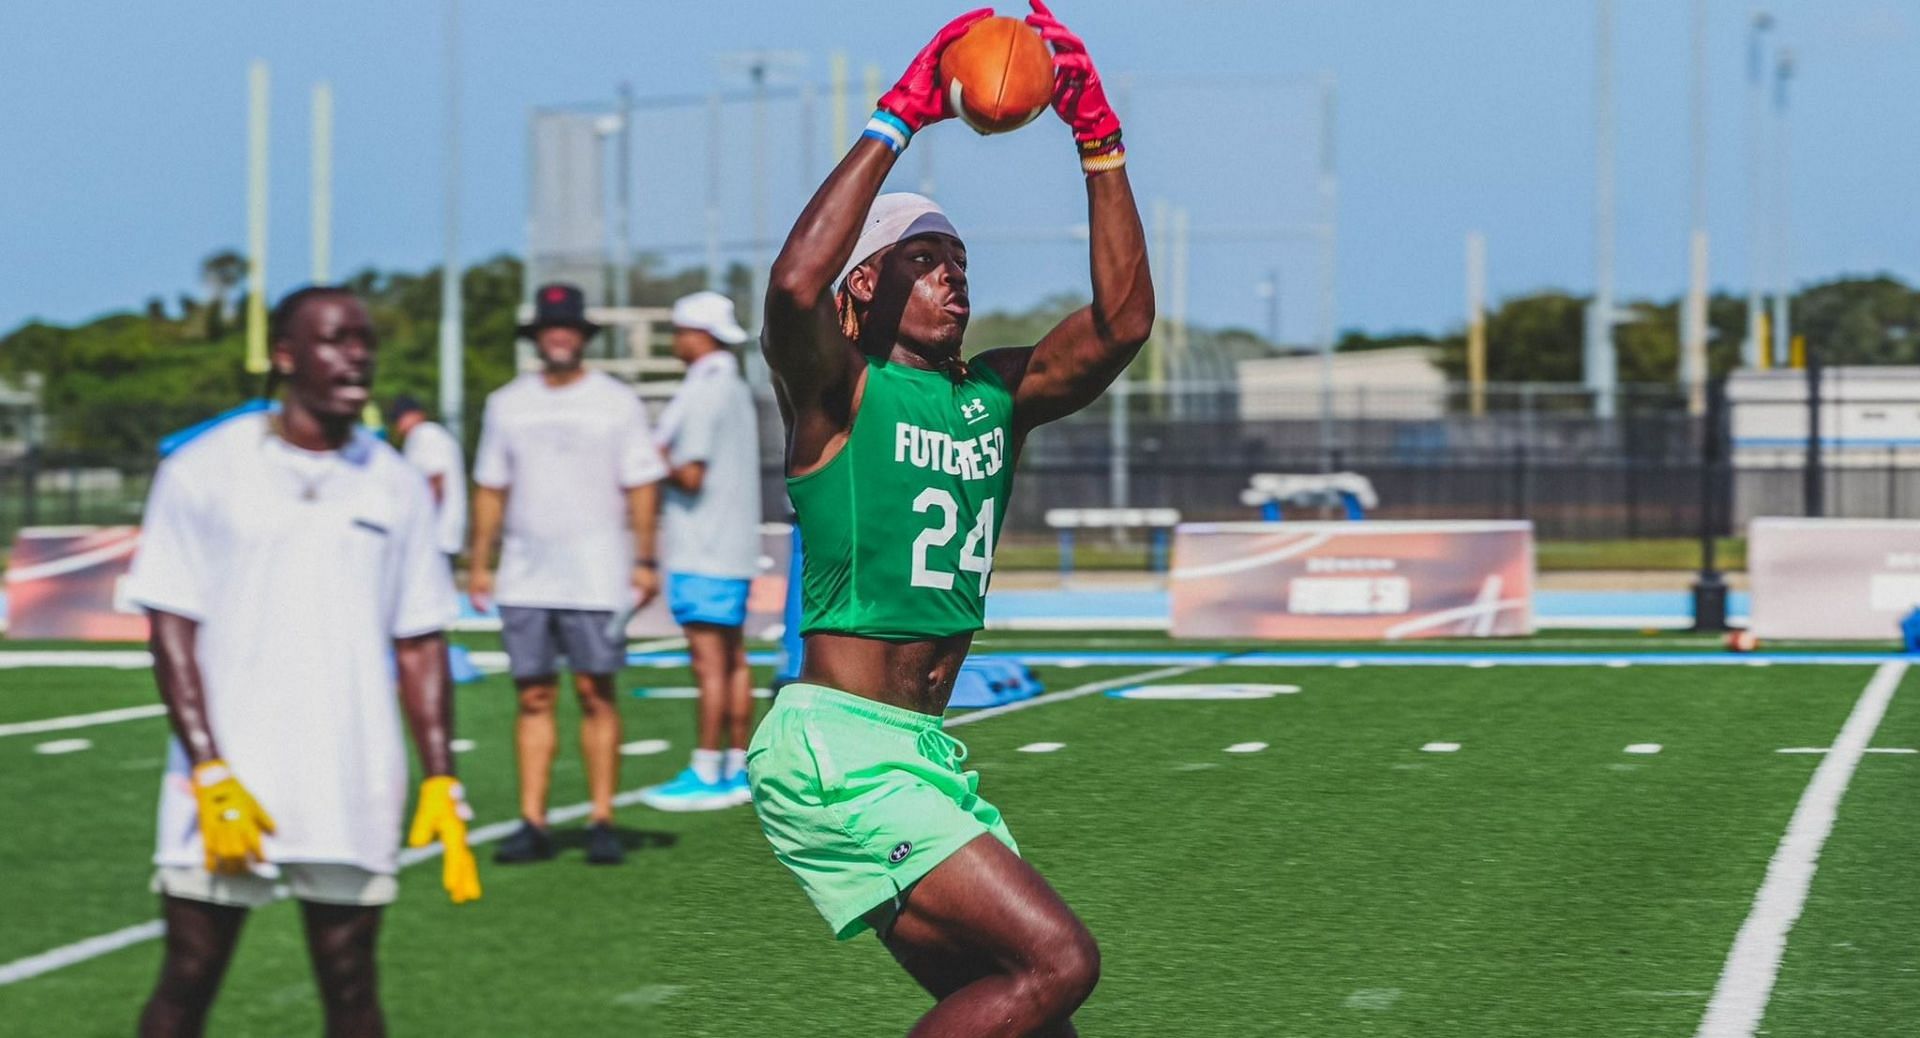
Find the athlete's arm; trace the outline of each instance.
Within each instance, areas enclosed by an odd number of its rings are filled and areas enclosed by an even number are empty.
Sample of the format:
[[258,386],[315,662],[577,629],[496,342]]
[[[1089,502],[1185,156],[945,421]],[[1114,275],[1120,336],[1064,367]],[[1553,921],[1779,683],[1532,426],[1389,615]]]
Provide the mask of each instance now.
[[443,854],[443,884],[455,904],[479,898],[481,891],[476,864],[467,843],[466,821],[471,817],[461,785],[454,776],[451,743],[453,729],[452,686],[445,634],[438,632],[393,640],[403,708],[425,774],[408,838],[409,846],[422,847],[439,840]]
[[990,8],[972,11],[948,24],[920,51],[896,85],[882,97],[868,129],[819,188],[797,220],[770,271],[761,346],[772,373],[776,397],[789,430],[789,470],[810,469],[834,438],[850,426],[857,351],[840,329],[832,295],[834,282],[853,251],[865,218],[898,156],[913,133],[952,114],[938,85],[937,68],[941,52],[975,22],[991,15]]
[[472,527],[469,550],[468,595],[473,607],[480,612],[487,612],[492,606],[493,577],[492,570],[492,549],[498,538],[505,506],[506,488],[477,485],[473,494]]
[[171,724],[193,767],[221,758],[208,720],[204,688],[195,653],[198,622],[181,615],[149,608],[150,630],[149,646],[153,657],[156,682]]
[[1080,410],[1099,396],[1125,369],[1152,332],[1154,303],[1143,228],[1126,173],[1119,125],[1083,42],[1055,19],[1040,0],[1029,0],[1034,11],[1027,19],[1053,47],[1056,75],[1053,108],[1072,129],[1086,178],[1089,210],[1092,304],[1068,316],[1030,349],[995,350],[978,359],[992,366],[1014,391],[1017,426],[1021,432]]
[[425,775],[453,775],[451,744],[453,727],[451,681],[446,640],[443,633],[437,631],[413,637],[393,639],[403,711]]
[[671,469],[667,481],[676,488],[690,494],[698,493],[703,485],[706,468],[706,461],[694,461]]
[[790,422],[815,408],[828,391],[844,385],[850,376],[854,354],[851,343],[840,330],[831,293],[834,281],[850,256],[865,216],[897,157],[889,146],[875,139],[862,137],[821,186],[797,220],[770,271],[761,346],[770,368],[780,403]]
[[657,550],[657,535],[660,495],[658,483],[648,483],[640,486],[630,487],[625,491],[635,547],[635,564],[632,578],[638,605],[645,605],[658,595],[660,588],[660,578]]
[[198,810],[204,864],[208,871],[225,874],[245,873],[254,862],[265,861],[261,834],[275,832],[275,823],[226,765],[215,742],[207,714],[205,692],[195,653],[198,622],[182,615],[149,608],[150,638],[156,681],[171,724],[191,764],[191,782]]

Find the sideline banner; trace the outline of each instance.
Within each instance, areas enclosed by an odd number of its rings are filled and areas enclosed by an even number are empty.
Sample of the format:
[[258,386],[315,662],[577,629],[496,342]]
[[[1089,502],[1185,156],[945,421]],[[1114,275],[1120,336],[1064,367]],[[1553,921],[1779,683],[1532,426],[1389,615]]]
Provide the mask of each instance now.
[[1920,604],[1920,520],[1757,518],[1749,524],[1748,569],[1752,592],[1750,628],[1759,638],[1894,641],[1900,639],[1900,621]]
[[120,590],[138,542],[137,527],[25,527],[16,537],[5,578],[8,602],[8,637],[15,639],[55,639],[100,641],[144,641],[148,635],[148,623],[142,611],[121,598]]
[[[144,612],[123,598],[120,591],[138,544],[138,527],[29,527],[19,532],[5,577],[7,596],[7,636],[14,639],[48,639],[94,641],[145,641],[149,634]],[[784,627],[792,528],[786,523],[763,523],[760,571],[751,585],[745,631],[748,638],[778,638]],[[674,637],[682,633],[667,607],[663,576],[663,594],[632,617],[627,630],[631,638]],[[455,626],[497,629],[497,620]]]
[[1294,640],[1395,640],[1434,637],[1501,637],[1533,634],[1531,599],[1534,580],[1533,527],[1528,521],[1247,522],[1181,524],[1175,532],[1171,578],[1172,632],[1176,637]]

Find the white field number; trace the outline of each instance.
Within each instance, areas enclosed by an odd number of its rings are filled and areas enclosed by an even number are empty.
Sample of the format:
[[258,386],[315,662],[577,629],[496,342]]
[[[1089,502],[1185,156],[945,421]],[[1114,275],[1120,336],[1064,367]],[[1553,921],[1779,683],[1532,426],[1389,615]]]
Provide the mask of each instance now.
[[[926,488],[914,499],[913,508],[916,513],[939,512],[939,525],[923,530],[914,540],[910,582],[912,586],[951,591],[954,585],[955,574],[932,568],[928,562],[928,549],[948,546],[958,531],[958,505],[950,493],[940,488]],[[986,594],[993,558],[994,499],[990,497],[984,501],[972,527],[962,544],[957,562],[958,569],[979,574],[979,590],[982,595]]]

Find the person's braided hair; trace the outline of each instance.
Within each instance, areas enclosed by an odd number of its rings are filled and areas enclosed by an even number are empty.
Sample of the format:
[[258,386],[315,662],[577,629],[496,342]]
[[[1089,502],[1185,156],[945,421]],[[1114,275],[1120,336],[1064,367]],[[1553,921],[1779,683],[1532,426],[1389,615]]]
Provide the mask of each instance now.
[[[866,352],[861,342],[863,322],[858,303],[844,278],[835,293],[835,306],[838,323],[842,334],[862,352]],[[969,369],[966,361],[957,355],[940,359],[940,370],[957,383],[967,376]]]

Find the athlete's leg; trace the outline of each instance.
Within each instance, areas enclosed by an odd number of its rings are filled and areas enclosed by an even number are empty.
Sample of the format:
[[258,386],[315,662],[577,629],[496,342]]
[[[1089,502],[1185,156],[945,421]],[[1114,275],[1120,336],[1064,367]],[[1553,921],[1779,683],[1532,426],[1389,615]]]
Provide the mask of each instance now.
[[515,741],[518,765],[521,815],[537,825],[545,826],[552,764],[556,753],[555,702],[558,694],[555,677],[546,677],[517,680],[518,710],[515,725]]
[[[1089,931],[1036,871],[992,835],[982,835],[937,866],[913,887],[903,909],[892,920],[884,941],[890,952],[940,1001],[909,1034],[921,1038],[943,1036],[1049,1036],[1074,1034],[1068,1019],[1098,983],[1099,951]],[[888,908],[869,918],[878,928],[888,925]]]
[[696,745],[699,750],[718,752],[729,705],[729,685],[731,678],[730,632],[737,636],[737,630],[707,623],[693,622],[682,625],[687,639],[691,664],[698,689]]
[[575,672],[574,677],[575,690],[582,710],[580,741],[586,768],[591,807],[590,822],[611,824],[613,816],[613,798],[618,784],[619,752],[622,729],[612,674],[586,674]]
[[375,950],[382,909],[378,906],[341,905],[302,901],[302,907],[310,957],[320,991],[325,1021],[325,1033],[331,1038],[381,1036],[386,1033],[378,998]]
[[170,1038],[203,1034],[207,1015],[229,963],[249,910],[163,895],[161,902],[165,928],[163,960],[158,981],[140,1017],[138,1034],[145,1038]]
[[740,628],[730,628],[732,636],[726,718],[730,748],[743,750],[749,745],[753,728],[752,674],[746,659],[743,633]]

